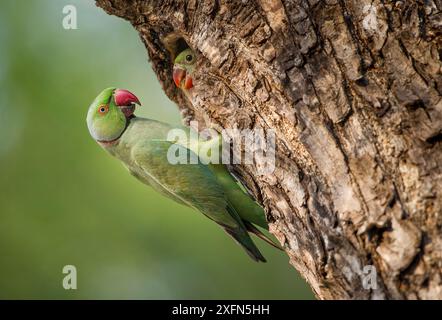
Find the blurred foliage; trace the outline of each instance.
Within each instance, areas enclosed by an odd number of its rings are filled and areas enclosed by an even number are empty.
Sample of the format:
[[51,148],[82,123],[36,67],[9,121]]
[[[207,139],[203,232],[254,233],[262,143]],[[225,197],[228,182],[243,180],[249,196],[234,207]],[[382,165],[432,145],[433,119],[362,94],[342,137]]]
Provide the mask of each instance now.
[[[230,298],[311,299],[312,293],[305,283],[288,263],[286,255],[257,240],[269,262],[265,264],[254,263],[221,229],[200,214],[162,197],[130,176],[120,163],[101,150],[89,136],[85,122],[88,105],[100,90],[111,85],[129,89],[138,95],[144,105],[139,111],[140,115],[179,124],[179,112],[162,91],[148,62],[146,52],[135,30],[126,21],[107,15],[91,1],[1,0],[0,8],[0,298],[121,299],[183,298],[194,299]],[[62,267],[68,264],[76,265],[78,272],[78,290],[64,290],[62,286]],[[62,29],[63,7],[67,4],[75,4],[78,15],[78,30]]]

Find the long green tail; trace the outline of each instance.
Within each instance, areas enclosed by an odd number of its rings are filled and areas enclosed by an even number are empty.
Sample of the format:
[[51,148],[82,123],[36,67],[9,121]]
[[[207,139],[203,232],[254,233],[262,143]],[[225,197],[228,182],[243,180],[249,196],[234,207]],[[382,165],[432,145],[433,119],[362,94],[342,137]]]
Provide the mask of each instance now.
[[268,226],[263,208],[256,203],[249,194],[242,190],[235,178],[231,175],[225,165],[210,165],[209,167],[215,174],[219,183],[223,186],[224,191],[230,203],[241,218],[241,219],[252,223],[268,231]]
[[257,262],[266,262],[266,260],[253,242],[246,230],[238,229],[233,230],[231,229],[225,228],[225,230],[237,243],[243,247],[246,252],[251,258]]
[[283,252],[283,248],[273,240],[262,232],[251,223],[247,221],[243,220],[243,222],[246,227],[248,232],[250,232],[254,234],[261,239],[277,249],[282,250]]

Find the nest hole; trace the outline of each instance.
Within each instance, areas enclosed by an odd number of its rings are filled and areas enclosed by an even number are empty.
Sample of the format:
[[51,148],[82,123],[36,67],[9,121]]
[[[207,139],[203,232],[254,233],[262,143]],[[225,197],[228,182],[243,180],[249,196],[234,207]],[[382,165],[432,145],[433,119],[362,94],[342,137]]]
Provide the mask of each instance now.
[[189,48],[191,48],[183,37],[177,34],[173,33],[171,33],[164,37],[162,41],[165,47],[169,52],[171,59],[172,63],[179,54],[180,53],[185,50]]

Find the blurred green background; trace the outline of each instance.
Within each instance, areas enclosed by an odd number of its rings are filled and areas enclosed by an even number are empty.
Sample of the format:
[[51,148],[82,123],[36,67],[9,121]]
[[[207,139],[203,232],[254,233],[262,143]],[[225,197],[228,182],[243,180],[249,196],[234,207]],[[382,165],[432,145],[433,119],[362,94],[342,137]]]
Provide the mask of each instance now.
[[[269,262],[265,264],[254,263],[221,229],[200,214],[164,198],[131,177],[118,161],[107,155],[89,136],[85,121],[87,108],[98,92],[105,87],[114,86],[131,89],[145,105],[137,111],[139,115],[174,123],[180,123],[177,108],[163,93],[147,60],[146,52],[135,30],[125,21],[106,14],[90,0],[64,1],[34,0],[30,1],[0,0],[0,298],[119,299],[309,299],[314,297],[306,284],[289,264],[286,255],[256,240]],[[69,264],[76,265],[78,273],[78,290],[64,290],[62,286],[62,267]],[[63,7],[68,4],[76,5],[78,17],[78,30],[66,30],[62,28]]]

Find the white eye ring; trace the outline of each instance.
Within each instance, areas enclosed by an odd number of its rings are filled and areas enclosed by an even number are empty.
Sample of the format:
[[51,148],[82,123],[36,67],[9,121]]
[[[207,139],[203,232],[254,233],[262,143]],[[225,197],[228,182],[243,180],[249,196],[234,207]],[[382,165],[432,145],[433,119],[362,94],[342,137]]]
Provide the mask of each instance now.
[[187,62],[191,62],[193,60],[193,56],[190,54],[188,54],[188,56],[187,54],[185,58]]

